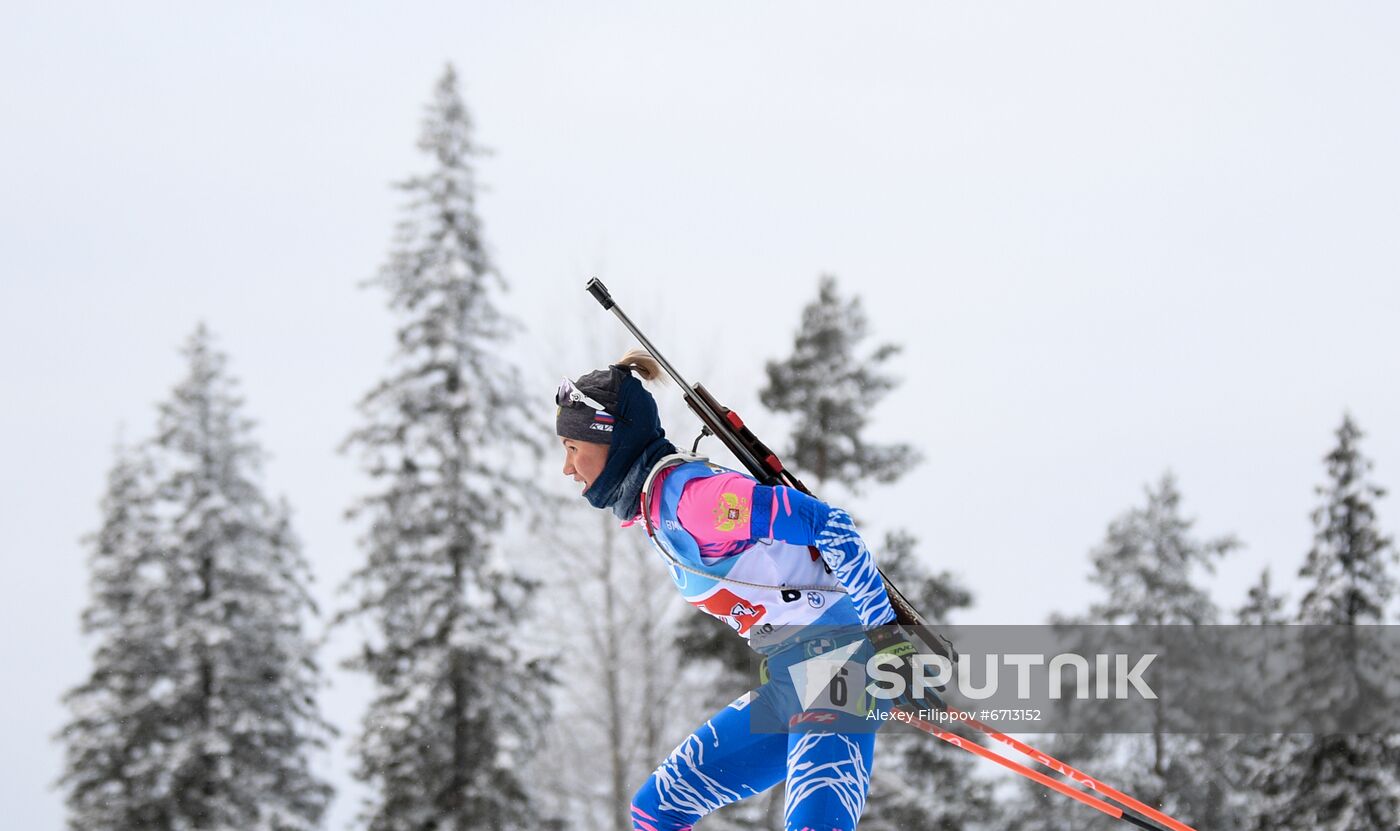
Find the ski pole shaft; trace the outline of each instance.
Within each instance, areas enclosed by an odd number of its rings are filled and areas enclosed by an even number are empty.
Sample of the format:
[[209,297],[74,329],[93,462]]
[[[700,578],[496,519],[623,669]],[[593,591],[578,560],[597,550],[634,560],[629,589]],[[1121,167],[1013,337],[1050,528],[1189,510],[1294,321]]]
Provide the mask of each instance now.
[[927,721],[911,716],[909,723],[918,728],[954,746],[1002,766],[1018,774],[1109,816],[1151,831],[1165,831],[1158,826],[1128,814],[1124,810],[1097,797],[1079,790],[992,751],[974,742],[942,729]]
[[1172,831],[1194,831],[1196,830],[1138,800],[1027,744],[996,730],[964,713],[958,713],[963,722],[995,740],[1008,745],[1039,763],[1162,824]]

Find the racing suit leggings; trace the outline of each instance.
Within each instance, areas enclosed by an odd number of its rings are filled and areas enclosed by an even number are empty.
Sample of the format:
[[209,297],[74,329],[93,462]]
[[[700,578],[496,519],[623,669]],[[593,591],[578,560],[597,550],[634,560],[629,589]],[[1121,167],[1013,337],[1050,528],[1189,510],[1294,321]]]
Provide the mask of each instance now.
[[702,817],[724,805],[761,793],[786,779],[785,820],[786,831],[852,831],[857,827],[868,792],[876,733],[819,732],[763,733],[751,731],[748,709],[751,692],[725,707],[684,740],[650,776],[634,797],[631,808],[634,831],[687,831]]

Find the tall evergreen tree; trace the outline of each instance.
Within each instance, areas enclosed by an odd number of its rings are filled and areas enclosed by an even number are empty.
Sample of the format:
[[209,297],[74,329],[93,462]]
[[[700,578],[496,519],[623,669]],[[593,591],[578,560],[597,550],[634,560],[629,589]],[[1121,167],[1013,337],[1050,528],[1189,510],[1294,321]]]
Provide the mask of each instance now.
[[[1155,489],[1148,489],[1146,508],[1131,510],[1111,525],[1106,542],[1094,555],[1091,581],[1104,589],[1105,597],[1090,608],[1091,621],[1162,626],[1214,624],[1219,620],[1219,610],[1202,580],[1214,571],[1215,563],[1240,545],[1232,536],[1200,541],[1191,533],[1195,521],[1181,515],[1181,497],[1173,476],[1165,473]],[[1222,737],[1191,734],[1196,727],[1192,703],[1196,695],[1207,694],[1208,675],[1179,660],[1163,666],[1153,678],[1159,697],[1154,703],[1153,731],[1148,735],[1123,737],[1123,743],[1140,747],[1123,780],[1137,797],[1160,807],[1170,815],[1189,817],[1202,827],[1232,827],[1238,823],[1237,808],[1224,785],[1231,764]]]
[[[1268,822],[1259,824],[1258,819],[1295,789],[1298,771],[1274,768],[1282,746],[1298,743],[1300,736],[1251,734],[1233,737],[1230,750],[1237,763],[1231,785],[1244,799],[1244,820],[1241,825],[1254,831],[1265,831],[1273,825]],[[1257,583],[1249,589],[1245,603],[1236,610],[1236,621],[1243,626],[1271,627],[1288,623],[1291,619],[1284,598],[1273,590],[1270,570],[1266,567]],[[1259,683],[1248,686],[1238,706],[1258,712],[1277,707],[1285,679],[1279,678],[1269,660],[1271,645],[1261,641],[1258,654],[1246,655],[1248,670]],[[1263,631],[1259,637],[1267,638],[1269,633]]]
[[1392,539],[1379,530],[1374,502],[1386,496],[1386,490],[1369,480],[1373,463],[1362,455],[1357,444],[1364,435],[1348,413],[1336,432],[1337,445],[1325,458],[1329,482],[1316,490],[1323,500],[1312,516],[1316,536],[1299,575],[1310,582],[1299,608],[1298,622],[1305,624],[1351,626],[1383,623],[1397,583],[1393,570],[1397,553]]
[[1236,612],[1236,621],[1242,625],[1266,626],[1286,624],[1289,620],[1285,607],[1287,602],[1284,597],[1275,593],[1273,589],[1270,569],[1266,568],[1262,571],[1259,581],[1248,590],[1246,601]]
[[155,441],[161,461],[160,496],[174,508],[169,529],[176,638],[173,709],[185,732],[171,754],[171,787],[181,814],[192,818],[190,827],[309,828],[317,826],[331,790],[309,774],[308,749],[322,747],[330,729],[313,707],[319,676],[309,639],[302,634],[304,616],[316,610],[305,588],[310,572],[290,529],[287,507],[264,498],[256,481],[263,454],[251,438],[252,422],[244,417],[234,381],[226,373],[226,358],[214,349],[208,331],[201,325],[185,348],[191,371],[162,409]]
[[173,622],[167,590],[166,559],[157,514],[153,463],[146,448],[123,449],[109,474],[100,530],[90,538],[91,599],[83,614],[83,632],[98,639],[90,678],[64,696],[74,715],[59,736],[66,746],[65,772],[60,782],[66,790],[70,829],[171,829],[175,822],[171,800],[160,796],[167,787],[168,744],[180,729],[161,693],[174,653],[165,637]]
[[[1303,703],[1299,713],[1304,723],[1314,722],[1339,706],[1370,710],[1389,701],[1381,688],[1394,658],[1357,648],[1353,627],[1384,623],[1388,603],[1395,590],[1395,550],[1392,539],[1380,531],[1374,505],[1386,492],[1369,479],[1373,463],[1362,455],[1358,445],[1363,434],[1348,413],[1336,432],[1337,445],[1325,458],[1328,482],[1316,490],[1323,501],[1313,513],[1314,541],[1300,573],[1307,586],[1296,621],[1322,627],[1308,634],[1305,660],[1311,675],[1336,679],[1348,687],[1344,702],[1309,694],[1301,686],[1285,693]],[[1374,732],[1290,737],[1279,743],[1267,766],[1271,774],[1260,780],[1261,809],[1255,819],[1257,828],[1333,830],[1400,827],[1400,736]],[[1392,712],[1379,723],[1394,723]]]
[[1088,621],[1114,624],[1164,625],[1179,624],[1209,624],[1217,621],[1218,610],[1208,591],[1199,582],[1202,573],[1213,573],[1215,562],[1239,545],[1231,536],[1201,542],[1190,535],[1195,521],[1182,516],[1180,509],[1181,496],[1173,475],[1167,472],[1154,489],[1147,489],[1147,506],[1130,510],[1111,523],[1105,541],[1092,556],[1091,582],[1103,589],[1104,595],[1088,609]]
[[310,772],[309,756],[333,732],[315,708],[319,674],[303,625],[315,609],[306,589],[310,573],[290,529],[287,506],[266,499],[257,481],[261,457],[223,358],[202,325],[184,348],[190,372],[160,409],[158,432],[149,455],[117,463],[94,556],[94,599],[85,616],[85,627],[102,638],[92,678],[68,697],[78,716],[63,733],[69,744],[70,824],[76,829],[246,829],[296,831],[318,827],[332,790]]
[[370,673],[376,689],[358,744],[358,776],[374,787],[362,816],[372,831],[458,831],[536,827],[541,823],[521,766],[536,738],[548,680],[541,666],[521,661],[511,639],[525,617],[532,583],[501,563],[502,528],[529,500],[531,467],[519,463],[538,457],[537,426],[514,364],[504,357],[516,324],[499,309],[497,296],[506,286],[487,253],[477,212],[472,125],[450,66],[436,86],[418,145],[431,159],[430,170],[399,185],[410,198],[391,255],[377,277],[400,321],[392,371],[361,402],[365,423],[346,442],[361,454],[375,489],[350,511],[367,522],[366,562],[349,580],[357,601],[339,617],[364,617],[373,624],[373,636],[349,666]]
[[[1132,508],[1111,521],[1104,541],[1092,554],[1091,582],[1104,590],[1084,615],[1062,622],[1156,626],[1212,624],[1218,620],[1218,609],[1201,582],[1218,560],[1239,545],[1231,536],[1202,541],[1191,534],[1195,521],[1181,514],[1181,496],[1172,474],[1165,474],[1155,487],[1147,488],[1145,506]],[[1153,688],[1157,693],[1152,733],[1122,736],[1091,734],[1058,737],[1048,744],[1051,755],[1089,770],[1145,802],[1198,827],[1233,827],[1238,808],[1223,785],[1228,766],[1226,744],[1217,737],[1189,735],[1196,727],[1190,702],[1207,678],[1180,660],[1154,669]],[[1026,787],[1015,827],[1021,831],[1068,827],[1095,828],[1107,825],[1084,807],[1065,800],[1046,799],[1043,787]]]
[[871,411],[898,383],[896,378],[882,372],[882,365],[901,349],[893,344],[883,344],[862,355],[864,343],[869,334],[869,322],[859,297],[842,298],[834,276],[826,275],[820,279],[817,298],[803,309],[801,322],[790,357],[766,363],[768,384],[760,393],[762,403],[773,412],[794,413],[798,417],[785,458],[792,467],[814,477],[818,485],[830,481],[840,482],[857,492],[865,482],[892,483],[919,462],[919,453],[907,444],[874,444],[865,435]]

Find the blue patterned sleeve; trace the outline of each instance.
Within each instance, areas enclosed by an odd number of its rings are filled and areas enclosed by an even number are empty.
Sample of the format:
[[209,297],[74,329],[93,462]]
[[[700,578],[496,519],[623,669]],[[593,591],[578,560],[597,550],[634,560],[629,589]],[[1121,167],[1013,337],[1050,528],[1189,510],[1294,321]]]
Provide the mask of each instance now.
[[754,487],[752,531],[756,536],[765,536],[794,544],[814,546],[851,598],[864,626],[871,627],[893,622],[896,616],[889,600],[884,582],[873,558],[847,512],[830,506],[802,492],[782,486],[770,487]]

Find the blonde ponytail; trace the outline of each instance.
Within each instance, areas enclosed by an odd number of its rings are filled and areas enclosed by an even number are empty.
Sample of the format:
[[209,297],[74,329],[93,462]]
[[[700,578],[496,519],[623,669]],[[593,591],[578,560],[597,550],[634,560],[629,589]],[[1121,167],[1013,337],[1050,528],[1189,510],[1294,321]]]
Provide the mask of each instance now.
[[659,380],[664,383],[666,379],[662,372],[659,362],[644,349],[634,347],[626,352],[622,357],[615,361],[615,365],[630,367],[643,381],[652,381]]

